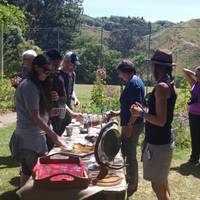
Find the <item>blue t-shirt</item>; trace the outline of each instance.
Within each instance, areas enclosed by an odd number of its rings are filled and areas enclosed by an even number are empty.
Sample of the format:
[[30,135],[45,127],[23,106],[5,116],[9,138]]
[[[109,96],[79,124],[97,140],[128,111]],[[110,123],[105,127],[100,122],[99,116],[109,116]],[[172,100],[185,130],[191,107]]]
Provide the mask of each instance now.
[[[144,84],[140,78],[138,76],[134,75],[129,81],[128,80],[123,91],[120,98],[121,110],[120,109],[121,126],[126,126],[129,122],[131,116],[130,109],[131,105],[136,102],[137,102],[143,105],[144,103],[144,96],[145,92],[144,88]],[[141,120],[136,120],[139,121]]]

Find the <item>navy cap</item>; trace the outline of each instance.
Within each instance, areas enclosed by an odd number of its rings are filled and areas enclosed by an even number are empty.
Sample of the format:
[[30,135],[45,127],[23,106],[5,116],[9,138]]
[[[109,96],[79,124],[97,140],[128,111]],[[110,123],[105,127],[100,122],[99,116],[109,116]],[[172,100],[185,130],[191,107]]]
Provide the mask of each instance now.
[[79,58],[78,57],[75,53],[70,51],[71,52],[67,52],[64,57],[64,60],[67,60],[71,62],[77,66],[81,65],[80,64]]

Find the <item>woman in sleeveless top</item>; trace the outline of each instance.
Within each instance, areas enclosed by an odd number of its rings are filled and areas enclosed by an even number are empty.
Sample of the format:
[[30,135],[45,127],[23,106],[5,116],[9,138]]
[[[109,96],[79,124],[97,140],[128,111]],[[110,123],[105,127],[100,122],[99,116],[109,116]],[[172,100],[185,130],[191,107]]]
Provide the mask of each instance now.
[[158,200],[170,200],[170,192],[168,182],[168,175],[170,167],[172,157],[173,145],[173,135],[171,129],[171,124],[173,120],[173,115],[176,99],[176,94],[173,83],[172,77],[172,73],[173,65],[175,65],[172,61],[172,53],[165,49],[158,49],[154,54],[150,62],[151,71],[157,83],[149,97],[148,101],[149,109],[148,113],[145,112],[141,105],[137,103],[132,105],[131,110],[133,119],[139,116],[143,117],[146,121],[145,128],[145,146],[143,150],[142,161],[143,159],[143,175],[145,180],[151,181],[152,186],[153,190],[156,194]]
[[186,79],[189,83],[191,87],[191,97],[189,103],[188,101],[189,109],[189,119],[191,138],[191,142],[192,150],[191,155],[189,161],[190,162],[194,164],[198,164],[199,163],[200,155],[200,125],[199,127],[200,121],[200,66],[196,68],[195,72],[192,71],[188,69],[184,69],[184,72]]

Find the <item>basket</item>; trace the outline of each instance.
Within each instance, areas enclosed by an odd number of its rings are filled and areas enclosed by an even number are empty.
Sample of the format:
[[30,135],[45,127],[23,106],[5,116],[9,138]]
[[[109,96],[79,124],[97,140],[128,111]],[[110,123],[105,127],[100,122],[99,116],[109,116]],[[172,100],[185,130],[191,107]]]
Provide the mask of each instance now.
[[84,188],[88,187],[90,181],[87,172],[86,173],[86,168],[82,161],[77,157],[67,156],[59,153],[55,154],[38,158],[38,161],[33,170],[34,185],[35,187],[56,188]]

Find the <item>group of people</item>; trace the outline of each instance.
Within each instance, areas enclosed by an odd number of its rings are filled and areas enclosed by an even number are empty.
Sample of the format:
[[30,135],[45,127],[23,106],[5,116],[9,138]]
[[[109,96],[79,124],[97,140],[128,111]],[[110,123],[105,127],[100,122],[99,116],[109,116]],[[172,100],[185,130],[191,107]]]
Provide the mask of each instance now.
[[[117,67],[118,74],[125,82],[125,86],[119,99],[121,107],[119,111],[109,111],[109,118],[120,116],[122,135],[122,154],[127,164],[126,177],[128,185],[128,195],[132,195],[137,190],[138,184],[138,176],[137,145],[140,133],[145,129],[145,136],[142,153],[143,169],[143,174],[144,178],[152,183],[153,190],[159,200],[166,200],[170,199],[170,193],[168,179],[174,144],[174,136],[172,130],[173,115],[177,96],[175,88],[172,73],[174,64],[171,51],[164,49],[157,49],[149,62],[149,66],[156,83],[146,103],[145,102],[145,94],[144,83],[136,73],[137,69],[131,61],[127,60],[123,60]],[[60,146],[64,145],[60,137],[64,131],[66,125],[74,118],[80,121],[83,121],[83,114],[72,111],[71,102],[73,100],[75,106],[81,105],[74,91],[75,77],[75,69],[81,65],[76,54],[72,52],[68,52],[62,57],[59,52],[55,50],[51,50],[42,55],[38,55],[32,50],[27,50],[23,55],[24,70],[17,82],[16,78],[11,80],[12,84],[17,88],[16,97],[17,124],[10,143],[11,151],[14,158],[21,163],[22,170],[21,175],[22,184],[28,179],[39,156],[47,154],[54,144]],[[200,67],[198,67],[195,72],[184,68],[185,76],[191,86],[191,99],[189,103],[189,116],[192,144],[192,150],[190,162],[195,164],[199,163],[200,149],[199,143],[200,139],[200,131],[198,125],[200,121]],[[63,109],[65,113],[64,117],[59,117]],[[148,104],[148,113],[144,106]]]
[[76,96],[74,89],[75,79],[75,68],[81,64],[76,54],[72,52],[67,52],[63,58],[58,51],[53,49],[42,55],[36,55],[35,50],[28,50],[23,53],[23,70],[11,78],[11,83],[16,89],[16,104],[17,120],[16,127],[10,141],[10,147],[13,158],[21,164],[21,170],[20,181],[22,186],[26,182],[31,175],[33,168],[37,161],[38,157],[45,155],[51,150],[54,145],[60,146],[64,146],[64,145],[60,137],[64,131],[66,126],[70,123],[72,118],[82,121],[83,117],[81,113],[77,113],[72,110],[72,100],[75,106],[79,106],[80,102]]

